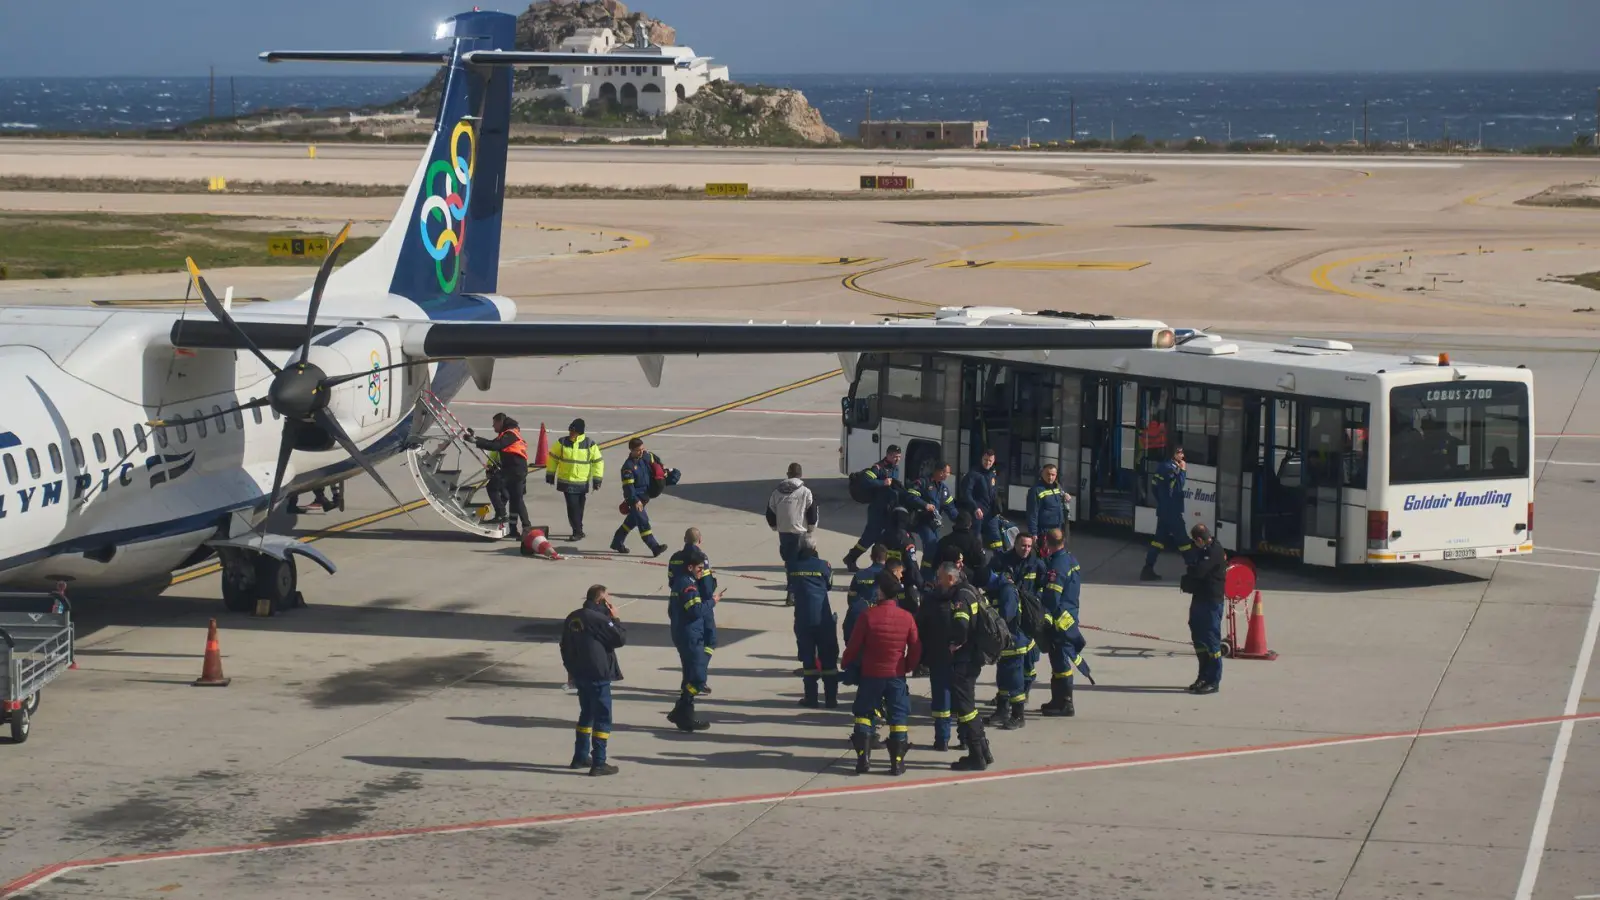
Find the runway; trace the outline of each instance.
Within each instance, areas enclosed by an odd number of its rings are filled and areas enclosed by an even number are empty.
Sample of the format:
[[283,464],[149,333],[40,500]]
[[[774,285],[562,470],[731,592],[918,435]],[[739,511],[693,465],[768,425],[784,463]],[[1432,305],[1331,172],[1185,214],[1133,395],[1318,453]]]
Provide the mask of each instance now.
[[[1082,608],[1098,687],[1079,688],[1077,717],[992,735],[998,763],[983,779],[951,780],[947,755],[930,751],[925,682],[914,682],[911,770],[903,782],[849,775],[848,711],[803,711],[775,546],[759,512],[788,462],[801,462],[822,506],[822,555],[837,562],[862,525],[838,472],[839,360],[824,355],[670,359],[661,388],[649,389],[633,359],[502,361],[490,391],[464,393],[456,411],[478,426],[503,408],[533,433],[581,414],[603,440],[638,434],[686,476],[650,510],[664,540],[697,525],[727,590],[703,734],[680,735],[663,718],[676,693],[675,656],[665,633],[665,570],[639,551],[621,558],[601,550],[614,520],[615,477],[590,507],[590,539],[561,562],[522,559],[511,547],[465,541],[424,508],[396,511],[367,479],[351,481],[348,512],[284,520],[339,563],[337,576],[300,569],[310,607],[264,621],[221,615],[217,577],[200,567],[160,598],[81,605],[80,666],[49,691],[30,743],[0,750],[9,785],[0,843],[0,897],[334,897],[553,896],[894,898],[922,892],[1109,897],[1560,898],[1600,893],[1600,690],[1593,650],[1600,623],[1600,533],[1592,525],[1600,441],[1600,343],[1592,291],[1539,279],[1600,269],[1600,212],[1516,207],[1518,198],[1600,174],[1596,163],[1453,159],[1405,168],[1343,158],[1302,165],[1207,159],[1200,165],[1078,157],[1056,165],[1068,179],[1110,166],[1149,177],[1142,184],[1004,200],[509,202],[502,286],[529,318],[578,316],[851,321],[973,303],[1149,316],[1238,336],[1341,336],[1361,346],[1450,352],[1458,361],[1527,364],[1536,374],[1538,551],[1528,560],[1329,572],[1269,565],[1262,583],[1275,662],[1228,661],[1221,694],[1185,695],[1194,667],[1177,590],[1136,580],[1143,549],[1128,539],[1084,530],[1073,537],[1087,574]],[[621,775],[591,780],[566,770],[575,713],[553,640],[583,589],[608,585],[630,627],[611,750]],[[388,220],[393,201],[322,198],[4,193],[0,208],[233,213],[295,221]],[[71,303],[183,284],[179,275],[0,285],[0,303]],[[777,153],[665,150],[670,165],[858,166],[867,156],[831,152],[790,164]],[[207,274],[245,295],[297,294],[310,271],[242,269]],[[611,254],[548,255],[553,235],[536,223],[627,236]],[[229,688],[195,692],[207,619],[219,616]],[[552,160],[648,168],[650,150],[554,149]],[[277,148],[141,145],[126,152],[240,157]],[[536,475],[529,486],[536,521],[562,520],[559,504]],[[382,472],[404,501],[417,497],[408,473],[391,463]],[[934,154],[895,154],[896,166],[935,168]],[[516,149],[520,165],[538,165],[545,150]]]

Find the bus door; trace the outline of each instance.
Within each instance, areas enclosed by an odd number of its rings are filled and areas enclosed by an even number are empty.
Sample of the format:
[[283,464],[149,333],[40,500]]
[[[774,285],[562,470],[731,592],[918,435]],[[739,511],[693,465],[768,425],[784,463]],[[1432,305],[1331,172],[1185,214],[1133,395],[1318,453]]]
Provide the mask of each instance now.
[[880,387],[884,355],[867,353],[860,356],[856,364],[855,377],[848,394],[842,401],[842,415],[844,430],[844,439],[841,449],[840,471],[845,475],[860,471],[881,459],[881,422]]
[[1133,523],[1135,532],[1141,534],[1154,534],[1158,528],[1156,501],[1152,486],[1153,478],[1169,454],[1169,444],[1173,437],[1171,433],[1172,391],[1165,385],[1141,385],[1138,391],[1136,426],[1131,436],[1136,503]]
[[856,470],[877,461],[889,446],[900,446],[903,452],[900,474],[904,485],[928,475],[933,464],[943,456],[941,444],[944,437],[945,362],[926,354],[894,353],[884,359],[880,399],[881,419],[875,456]]
[[1001,459],[1001,487],[1006,508],[1019,512],[1026,509],[1028,491],[1038,481],[1040,467],[1047,463],[1056,463],[1059,470],[1061,433],[1059,415],[1060,404],[1059,373],[1028,369],[1016,369],[1010,372],[1009,399],[1009,454]]
[[1082,458],[1088,466],[1088,488],[1084,493],[1090,505],[1088,516],[1092,521],[1129,527],[1134,525],[1135,490],[1137,485],[1135,434],[1137,430],[1138,386],[1135,382],[1092,376],[1084,379],[1083,398],[1083,433]]
[[1272,398],[1264,404],[1259,433],[1263,450],[1256,474],[1255,506],[1253,512],[1257,549],[1265,553],[1301,557],[1305,500],[1303,468],[1301,402],[1294,399]]
[[1009,399],[1011,368],[1002,364],[966,361],[963,370],[963,415],[971,440],[968,464],[973,469],[980,467],[982,451],[990,447],[996,451],[997,489],[999,498],[1004,502],[1008,461],[1011,455],[1011,423]]
[[[1242,394],[1224,393],[1222,397],[1221,418],[1217,465],[1217,487],[1215,537],[1225,549],[1232,552],[1250,548],[1251,524],[1249,514],[1249,480],[1245,476],[1247,465],[1252,473],[1259,455],[1253,439],[1259,432],[1251,427],[1250,405],[1259,409],[1259,399],[1248,403]],[[1247,448],[1247,436],[1252,438]]]
[[1344,406],[1312,401],[1305,404],[1303,483],[1303,562],[1311,565],[1332,566],[1337,564],[1341,532],[1346,410]]
[[1088,496],[1089,477],[1079,461],[1088,458],[1081,451],[1083,441],[1081,423],[1085,380],[1080,375],[1069,372],[1058,372],[1059,385],[1057,399],[1059,427],[1055,434],[1059,455],[1059,479],[1063,489],[1073,496],[1068,511],[1068,522],[1081,521],[1087,503],[1082,499]]

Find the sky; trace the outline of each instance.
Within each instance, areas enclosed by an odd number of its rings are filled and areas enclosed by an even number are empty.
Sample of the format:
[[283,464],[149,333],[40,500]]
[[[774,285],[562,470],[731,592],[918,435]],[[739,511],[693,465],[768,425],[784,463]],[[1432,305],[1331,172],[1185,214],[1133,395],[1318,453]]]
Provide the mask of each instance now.
[[[631,6],[678,28],[679,40],[739,71],[760,74],[982,72],[1007,73],[1497,71],[1593,71],[1600,67],[1594,36],[1600,33],[1600,2],[1593,0],[974,0],[642,0]],[[219,75],[351,73],[351,67],[265,66],[255,56],[265,49],[406,49],[430,47],[434,23],[467,6],[441,0],[139,0],[0,0],[0,76],[202,75],[214,64]],[[483,7],[517,13],[526,7],[514,1]],[[396,70],[363,69],[368,74],[396,74]]]

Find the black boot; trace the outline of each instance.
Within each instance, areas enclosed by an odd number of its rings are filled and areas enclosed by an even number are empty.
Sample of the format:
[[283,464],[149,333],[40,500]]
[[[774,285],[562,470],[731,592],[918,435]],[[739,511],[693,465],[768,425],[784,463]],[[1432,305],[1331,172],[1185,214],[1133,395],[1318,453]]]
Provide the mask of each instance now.
[[1009,717],[998,726],[1001,730],[1021,730],[1025,724],[1025,702],[1012,702],[1010,706]]
[[908,737],[903,733],[892,734],[888,742],[888,749],[890,760],[889,775],[898,776],[904,774],[905,770],[904,760],[908,747]]
[[1064,687],[1063,689],[1065,702],[1062,710],[1061,715],[1065,717],[1071,717],[1075,716],[1075,710],[1073,700],[1073,689],[1074,691],[1073,679],[1069,678],[1067,679],[1062,679]]
[[935,729],[935,738],[932,748],[935,752],[946,752],[950,749],[948,725],[942,728],[936,722]]
[[820,708],[820,702],[818,696],[818,679],[814,676],[805,676],[803,680],[804,684],[804,696],[799,702],[800,706],[808,708]]
[[853,573],[859,571],[858,561],[863,551],[853,547],[852,550],[848,552],[843,561],[848,571]]
[[985,766],[993,764],[994,760],[986,733],[982,723],[974,721],[973,736],[981,758]]
[[1064,711],[1066,704],[1065,686],[1069,683],[1070,679],[1059,679],[1053,678],[1051,682],[1051,700],[1041,706],[1041,713],[1047,717],[1054,717],[1067,715]]
[[866,774],[869,770],[871,748],[868,735],[858,731],[853,731],[851,735],[851,743],[856,755],[856,764],[855,771],[857,775]]
[[968,754],[952,763],[950,769],[958,771],[983,771],[988,767],[981,750],[982,740],[976,736],[973,727],[969,724],[960,724],[957,729],[962,742],[968,746]]
[[610,549],[621,554],[627,554],[631,551],[626,547],[625,542],[630,530],[625,528],[619,528],[615,533],[612,541],[610,545]]
[[824,694],[824,706],[829,709],[834,709],[838,707],[838,695],[839,679],[836,677],[825,677],[823,680]]
[[998,694],[995,700],[995,711],[984,720],[987,725],[995,727],[1001,726],[1009,717],[1008,711],[1009,705],[1007,694]]
[[1153,566],[1147,565],[1141,571],[1139,577],[1141,581],[1161,581],[1161,576],[1156,573]]
[[708,728],[710,723],[695,718],[693,697],[685,691],[680,697],[678,704],[667,716],[668,720],[681,731],[690,733]]

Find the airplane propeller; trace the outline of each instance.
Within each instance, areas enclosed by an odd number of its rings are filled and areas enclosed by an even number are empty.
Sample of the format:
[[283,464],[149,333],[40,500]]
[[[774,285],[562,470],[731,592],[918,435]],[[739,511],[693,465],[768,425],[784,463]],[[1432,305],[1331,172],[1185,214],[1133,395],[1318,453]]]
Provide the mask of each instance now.
[[[375,373],[426,362],[413,360],[377,369],[332,376],[309,360],[309,351],[316,334],[316,319],[327,283],[351,228],[348,222],[333,242],[317,274],[310,297],[306,325],[306,340],[299,359],[284,367],[278,366],[259,349],[211,289],[192,258],[185,260],[192,279],[210,313],[235,333],[242,345],[255,355],[273,375],[266,397],[239,405],[225,413],[268,406],[284,419],[284,425],[268,507],[269,512],[276,508],[291,455],[296,446],[297,429],[304,425],[315,426],[330,436],[384,491],[400,507],[401,502],[328,408],[334,386],[350,381],[369,378]],[[148,424],[153,428],[186,425],[214,418],[216,414],[189,419],[157,419]]]

